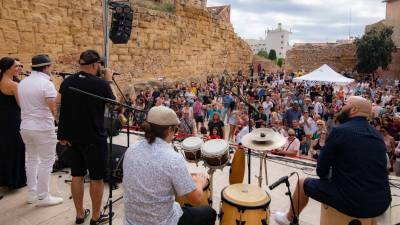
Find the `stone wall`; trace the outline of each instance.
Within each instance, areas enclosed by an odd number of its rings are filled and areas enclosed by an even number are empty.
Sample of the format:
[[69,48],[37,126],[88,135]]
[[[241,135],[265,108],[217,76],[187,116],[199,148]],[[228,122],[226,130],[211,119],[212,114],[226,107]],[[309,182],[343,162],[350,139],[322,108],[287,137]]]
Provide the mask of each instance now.
[[[123,89],[128,88],[134,83],[156,80],[160,76],[165,76],[167,80],[187,80],[197,76],[203,76],[213,73],[221,73],[226,69],[231,72],[247,68],[252,58],[251,50],[245,42],[236,35],[231,24],[217,19],[205,10],[189,7],[183,7],[178,4],[176,13],[161,12],[138,7],[134,7],[135,12],[131,39],[127,45],[110,45],[110,65],[125,75],[117,77],[117,81],[123,82]],[[72,71],[77,69],[77,59],[81,51],[90,48],[102,51],[102,11],[101,0],[0,0],[0,57],[8,55],[20,58],[27,68],[33,54],[48,53],[56,62],[55,69],[65,71]]]
[[294,71],[305,70],[305,72],[309,72],[320,67],[322,64],[327,64],[337,71],[352,71],[355,66],[357,61],[356,56],[356,48],[355,44],[351,43],[338,44],[334,43],[323,43],[319,44],[299,44],[295,45],[292,49],[287,52],[286,63],[286,69]]

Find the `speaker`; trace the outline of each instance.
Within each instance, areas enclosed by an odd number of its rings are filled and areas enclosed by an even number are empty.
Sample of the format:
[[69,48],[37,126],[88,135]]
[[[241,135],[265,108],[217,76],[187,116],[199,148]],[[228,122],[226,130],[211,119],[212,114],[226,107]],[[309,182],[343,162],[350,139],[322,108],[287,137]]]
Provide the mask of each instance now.
[[129,41],[131,33],[132,28],[133,12],[131,8],[128,4],[120,2],[113,2],[109,5],[111,5],[111,9],[113,9],[112,17],[111,28],[109,35],[109,36],[111,40],[114,44],[125,44]]

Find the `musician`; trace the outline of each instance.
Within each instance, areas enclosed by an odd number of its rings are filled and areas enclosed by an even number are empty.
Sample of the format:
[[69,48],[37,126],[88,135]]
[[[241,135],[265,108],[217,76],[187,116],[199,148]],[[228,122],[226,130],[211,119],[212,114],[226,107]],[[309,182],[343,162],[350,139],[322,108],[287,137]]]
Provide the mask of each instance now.
[[181,155],[175,152],[171,145],[173,139],[178,126],[180,122],[176,114],[172,109],[162,106],[150,108],[147,118],[147,121],[143,123],[142,127],[145,132],[145,139],[137,142],[126,151],[123,166],[124,175],[123,179],[125,211],[124,220],[124,225],[209,225],[214,224],[216,218],[216,214],[215,210],[208,206],[192,207],[185,207],[181,208],[175,200],[175,193],[179,196],[185,196],[191,204],[195,205],[201,202],[203,192],[203,188],[206,183],[206,177],[202,174],[198,174],[192,178],[187,169],[185,160]]
[[84,209],[83,205],[84,187],[84,177],[88,169],[91,182],[90,180],[90,194],[92,202],[92,217],[89,225],[94,225],[101,224],[109,220],[108,215],[104,214],[100,214],[100,210],[104,188],[103,179],[106,173],[107,135],[104,126],[105,103],[91,97],[73,91],[68,88],[73,87],[105,98],[116,99],[111,86],[112,82],[112,70],[106,69],[104,73],[104,79],[100,78],[102,60],[98,52],[94,50],[88,50],[80,54],[79,65],[80,63],[80,72],[65,79],[61,85],[56,102],[61,103],[58,133],[58,139],[62,145],[66,145],[71,147],[71,168],[72,182],[71,189],[76,211],[76,224],[82,224],[90,213],[90,209]]
[[[382,135],[368,123],[367,119],[372,113],[372,104],[367,100],[358,96],[352,96],[348,100],[338,116],[338,120],[341,124],[333,128],[326,141],[325,145],[322,149],[318,159],[317,170],[318,179],[310,178],[300,179],[299,184],[293,194],[294,205],[297,213],[302,211],[307,204],[309,197],[328,205],[347,215],[358,218],[373,218],[383,214],[390,205],[391,201],[391,195],[387,171],[386,147]],[[289,221],[293,219],[293,210],[286,213],[278,212],[275,215],[275,220],[282,225],[289,225]],[[330,177],[330,170],[333,172]]]

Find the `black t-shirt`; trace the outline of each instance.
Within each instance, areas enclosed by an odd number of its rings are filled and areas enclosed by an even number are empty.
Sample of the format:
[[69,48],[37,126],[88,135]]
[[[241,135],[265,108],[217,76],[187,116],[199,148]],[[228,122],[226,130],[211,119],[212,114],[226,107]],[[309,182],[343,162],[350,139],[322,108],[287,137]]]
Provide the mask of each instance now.
[[106,140],[107,136],[104,126],[105,103],[102,101],[90,96],[75,92],[69,89],[69,87],[74,87],[83,91],[105,98],[115,99],[109,83],[98,77],[82,72],[66,78],[61,85],[59,92],[61,95],[61,104],[58,131],[58,140],[67,140],[71,142],[89,144],[99,140],[101,141]]
[[294,132],[295,130],[295,135],[298,140],[299,138],[299,141],[302,141],[305,135],[305,133],[304,129],[300,128],[293,128]]
[[255,114],[253,118],[254,118],[256,128],[260,128],[263,123],[266,125],[267,125],[267,119],[266,114],[262,113],[264,114],[256,113],[258,114]]

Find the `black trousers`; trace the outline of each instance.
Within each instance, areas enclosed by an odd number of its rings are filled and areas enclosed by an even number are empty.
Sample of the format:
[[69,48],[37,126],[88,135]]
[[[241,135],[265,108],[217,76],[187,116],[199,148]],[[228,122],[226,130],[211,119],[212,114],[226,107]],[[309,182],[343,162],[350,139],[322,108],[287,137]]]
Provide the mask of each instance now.
[[214,209],[208,206],[200,206],[196,207],[182,207],[183,213],[178,223],[178,225],[214,225],[215,223],[217,213]]

